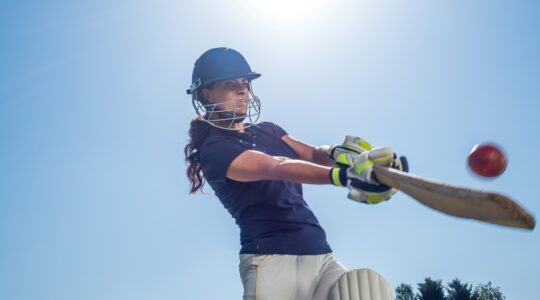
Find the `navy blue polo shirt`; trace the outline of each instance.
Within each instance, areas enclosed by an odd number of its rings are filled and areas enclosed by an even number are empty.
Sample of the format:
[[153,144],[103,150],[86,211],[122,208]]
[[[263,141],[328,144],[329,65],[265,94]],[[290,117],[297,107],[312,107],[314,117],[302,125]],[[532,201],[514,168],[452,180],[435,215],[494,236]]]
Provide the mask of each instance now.
[[282,156],[298,160],[298,156],[292,148],[280,138],[287,134],[279,125],[268,122],[263,122],[246,128],[244,133],[212,128],[211,133],[202,144],[199,150],[199,160],[202,166],[204,176],[216,195],[234,219],[240,228],[241,254],[272,254],[315,255],[329,253],[331,249],[326,240],[326,234],[313,213],[303,198],[302,185],[282,180],[268,180],[249,182],[241,182],[226,178],[226,173],[233,160],[246,150],[257,150],[272,156]]

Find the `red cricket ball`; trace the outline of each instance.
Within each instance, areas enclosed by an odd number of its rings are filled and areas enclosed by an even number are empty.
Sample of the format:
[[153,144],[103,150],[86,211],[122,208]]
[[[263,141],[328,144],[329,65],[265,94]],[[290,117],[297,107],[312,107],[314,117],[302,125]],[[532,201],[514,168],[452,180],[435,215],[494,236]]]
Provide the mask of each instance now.
[[481,176],[486,177],[495,177],[500,175],[506,170],[507,164],[507,157],[500,148],[495,145],[491,144],[479,144],[474,146],[469,154],[468,159],[468,164],[471,170],[475,173]]

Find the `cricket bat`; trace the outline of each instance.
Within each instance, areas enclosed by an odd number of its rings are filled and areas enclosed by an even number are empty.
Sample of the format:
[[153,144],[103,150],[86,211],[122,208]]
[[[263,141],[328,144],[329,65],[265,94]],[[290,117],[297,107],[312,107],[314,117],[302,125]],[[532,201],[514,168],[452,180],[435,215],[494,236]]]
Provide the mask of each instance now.
[[518,204],[508,197],[494,192],[488,192],[465,187],[458,186],[423,178],[413,174],[400,171],[395,169],[374,165],[374,172],[379,182],[395,188],[405,193],[421,203],[433,209],[446,214],[458,217],[473,219],[489,223],[505,226],[521,228],[529,230],[533,230],[535,226],[535,221],[534,217]]

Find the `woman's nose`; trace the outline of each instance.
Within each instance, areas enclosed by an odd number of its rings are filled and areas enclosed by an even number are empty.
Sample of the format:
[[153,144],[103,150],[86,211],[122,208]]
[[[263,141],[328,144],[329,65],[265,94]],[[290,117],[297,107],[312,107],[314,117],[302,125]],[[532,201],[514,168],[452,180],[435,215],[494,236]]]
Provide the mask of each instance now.
[[245,95],[247,92],[247,88],[245,88],[241,87],[243,88],[238,88],[236,91],[237,94],[241,95]]

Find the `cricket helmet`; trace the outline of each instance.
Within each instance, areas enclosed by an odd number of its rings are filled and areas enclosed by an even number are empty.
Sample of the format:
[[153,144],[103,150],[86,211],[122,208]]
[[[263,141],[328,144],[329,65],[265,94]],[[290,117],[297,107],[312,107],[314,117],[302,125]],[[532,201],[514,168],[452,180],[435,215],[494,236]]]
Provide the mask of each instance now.
[[[192,103],[198,115],[210,124],[217,127],[225,129],[232,129],[233,124],[241,122],[248,117],[250,122],[246,126],[250,126],[258,120],[260,112],[260,99],[254,95],[251,81],[261,76],[259,73],[253,72],[245,58],[237,51],[230,48],[220,47],[211,49],[203,53],[196,61],[193,69],[192,78],[192,82],[189,88],[186,92],[192,96]],[[236,78],[246,78],[249,82],[249,89],[250,97],[246,114],[240,114],[236,113],[236,102],[240,103],[240,100],[233,101],[234,108],[226,110],[217,107],[224,102],[210,103],[202,96],[201,89],[205,87],[209,87],[215,82]]]
[[193,94],[196,90],[210,85],[218,81],[242,77],[246,78],[250,81],[261,76],[261,74],[252,71],[252,70],[245,58],[237,51],[230,48],[221,47],[211,49],[202,54],[195,63],[192,75],[192,83],[187,91],[187,94]]

